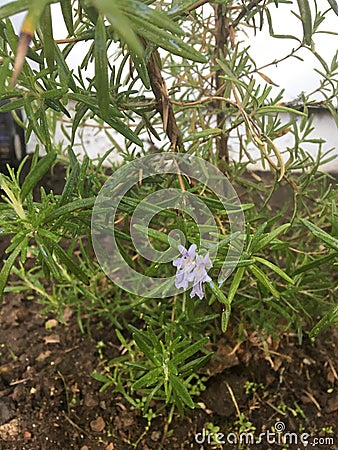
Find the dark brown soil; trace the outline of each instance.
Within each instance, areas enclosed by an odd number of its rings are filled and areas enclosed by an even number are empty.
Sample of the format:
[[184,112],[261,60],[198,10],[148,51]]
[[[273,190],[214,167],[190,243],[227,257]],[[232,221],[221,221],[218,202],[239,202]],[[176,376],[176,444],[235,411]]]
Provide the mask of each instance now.
[[[101,370],[101,362],[119,355],[119,345],[112,324],[90,319],[89,333],[81,334],[75,314],[66,309],[64,318],[66,325],[59,324],[54,317],[42,314],[42,307],[36,301],[25,298],[24,294],[5,294],[0,314],[0,450],[35,450],[74,449],[78,450],[171,449],[226,449],[239,448],[248,449],[307,448],[300,440],[302,433],[308,433],[308,448],[323,449],[338,449],[338,363],[338,336],[334,328],[320,335],[314,344],[306,339],[299,345],[297,336],[290,334],[282,336],[279,342],[266,337],[266,348],[256,333],[249,334],[246,341],[239,346],[229,334],[212,345],[219,358],[210,363],[205,374],[205,389],[197,400],[201,407],[191,411],[183,418],[175,416],[169,425],[167,412],[148,423],[120,394],[113,393],[111,388],[99,393],[101,384],[92,378],[93,370]],[[260,443],[235,443],[235,434],[246,430],[256,436],[269,431],[270,435],[263,436]],[[272,434],[274,424],[285,429],[284,433],[293,433],[291,445],[285,445]],[[45,178],[44,183],[56,191],[63,180],[64,173],[59,168],[53,176]],[[99,340],[105,344],[102,350],[97,349]],[[207,436],[203,434],[206,429],[214,433]],[[216,440],[226,442],[212,446]],[[3,240],[2,249],[7,244]],[[155,404],[153,410],[160,406]]]

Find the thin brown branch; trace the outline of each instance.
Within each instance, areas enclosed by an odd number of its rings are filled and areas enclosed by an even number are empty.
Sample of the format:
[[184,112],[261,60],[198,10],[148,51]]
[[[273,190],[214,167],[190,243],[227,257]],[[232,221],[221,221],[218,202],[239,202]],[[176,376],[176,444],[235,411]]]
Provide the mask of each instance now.
[[209,3],[209,0],[200,0],[198,1],[189,7],[188,10],[190,12],[207,3]]
[[[222,3],[214,6],[216,15],[215,28],[215,38],[216,42],[215,49],[215,59],[223,59],[226,55],[229,41],[230,33],[227,15],[227,10],[224,11]],[[224,159],[227,165],[229,162],[228,139],[228,135],[223,132],[216,141],[216,148],[219,159]],[[224,80],[222,77],[222,69],[217,69],[215,75],[215,85],[217,94],[222,95],[225,88]],[[216,99],[216,108],[218,111],[216,114],[217,127],[221,129],[223,128],[225,121],[225,114],[221,106],[222,102]]]
[[270,66],[279,64],[281,62],[291,57],[303,47],[303,46],[301,43],[297,48],[293,49],[292,50],[291,52],[284,56],[271,62],[261,66],[262,67],[256,68],[250,72],[248,73],[254,73],[262,70]]
[[[156,99],[157,109],[161,116],[164,130],[170,140],[173,150],[176,150],[183,147],[183,142],[181,134],[177,124],[168,93],[165,81],[162,76],[160,68],[157,59],[159,57],[156,51],[153,51],[148,61],[147,66],[151,87]],[[147,43],[145,39],[141,38],[140,39],[146,49]]]

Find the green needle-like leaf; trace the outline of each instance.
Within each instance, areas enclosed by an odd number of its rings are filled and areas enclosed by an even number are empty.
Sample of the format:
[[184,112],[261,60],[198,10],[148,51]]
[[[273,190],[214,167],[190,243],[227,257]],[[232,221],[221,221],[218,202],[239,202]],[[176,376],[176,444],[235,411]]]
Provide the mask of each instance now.
[[313,30],[312,19],[311,10],[309,2],[309,0],[297,0],[299,10],[302,23],[303,27],[304,39],[305,44],[311,47]]
[[33,170],[30,171],[25,180],[22,186],[21,193],[21,199],[24,200],[31,192],[37,183],[45,174],[51,167],[56,159],[57,155],[56,151],[52,151],[43,157],[41,159],[36,165]]
[[109,102],[109,92],[108,69],[108,64],[106,44],[106,29],[104,23],[103,15],[99,15],[98,19],[95,26],[94,54],[95,60],[95,82],[97,94],[97,100],[100,111],[104,114],[108,114]]

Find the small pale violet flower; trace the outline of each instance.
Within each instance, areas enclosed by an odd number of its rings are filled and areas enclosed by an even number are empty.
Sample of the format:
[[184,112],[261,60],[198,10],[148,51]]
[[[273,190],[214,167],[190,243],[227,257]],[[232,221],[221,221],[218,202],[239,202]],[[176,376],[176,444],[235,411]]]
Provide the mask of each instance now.
[[197,254],[196,251],[197,246],[194,244],[189,247],[188,251],[181,245],[177,246],[182,256],[173,261],[173,265],[177,268],[175,284],[177,289],[183,288],[184,290],[188,289],[189,283],[193,281],[193,287],[190,296],[193,297],[197,295],[201,300],[204,296],[202,284],[211,280],[206,271],[213,266],[208,253],[203,257]]
[[178,258],[173,261],[173,265],[179,269],[190,266],[193,262],[196,256],[196,251],[197,247],[196,244],[192,244],[187,251],[183,245],[178,245],[178,249],[182,255],[182,257]]
[[194,244],[192,244],[187,251],[182,245],[177,246],[179,250],[183,257],[178,258],[173,261],[173,265],[177,268],[175,284],[176,288],[178,289],[182,288],[186,290],[188,287],[188,283],[193,280],[194,276],[193,271],[195,267],[196,250],[197,246]]
[[212,265],[209,255],[209,252],[203,257],[197,255],[196,260],[196,266],[194,272],[193,287],[189,297],[193,298],[196,294],[201,300],[204,296],[202,285],[205,282],[210,282],[211,280],[210,276],[207,273],[207,269],[211,269]]

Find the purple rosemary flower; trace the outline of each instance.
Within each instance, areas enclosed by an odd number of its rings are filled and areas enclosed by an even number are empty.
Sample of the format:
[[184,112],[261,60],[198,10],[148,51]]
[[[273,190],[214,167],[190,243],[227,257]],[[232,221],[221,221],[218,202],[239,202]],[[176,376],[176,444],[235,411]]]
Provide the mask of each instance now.
[[211,280],[206,271],[213,266],[208,253],[203,257],[202,257],[196,253],[196,245],[192,244],[187,251],[181,244],[178,248],[182,256],[173,261],[173,265],[177,268],[175,284],[176,288],[187,290],[190,282],[193,282],[193,287],[190,296],[193,297],[197,295],[201,300],[204,296],[202,284]]
[[181,245],[178,246],[178,249],[183,256],[178,258],[173,261],[173,265],[177,268],[175,285],[177,289],[183,288],[185,291],[188,287],[188,282],[192,281],[194,277],[193,271],[195,267],[196,250],[197,246],[194,244],[192,244],[187,251],[187,249]]
[[209,255],[209,252],[203,257],[196,255],[196,263],[194,271],[193,287],[189,297],[194,297],[196,294],[201,300],[204,296],[204,292],[202,286],[203,282],[209,282],[212,280],[207,273],[207,269],[211,269],[212,265]]

